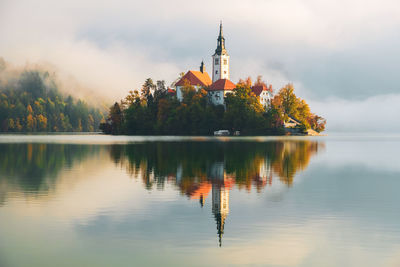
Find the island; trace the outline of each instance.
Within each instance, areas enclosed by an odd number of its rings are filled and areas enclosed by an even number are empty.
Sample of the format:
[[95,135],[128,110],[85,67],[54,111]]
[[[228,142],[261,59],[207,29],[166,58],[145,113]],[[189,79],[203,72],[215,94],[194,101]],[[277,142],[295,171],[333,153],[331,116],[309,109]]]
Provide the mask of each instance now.
[[262,76],[258,76],[254,84],[250,77],[239,80],[236,84],[230,80],[230,58],[225,47],[225,39],[221,22],[217,42],[217,47],[212,57],[212,80],[206,70],[202,60],[199,70],[190,70],[183,74],[167,88],[164,80],[158,80],[155,84],[151,78],[146,79],[140,90],[132,90],[125,98],[111,106],[106,121],[100,124],[100,128],[105,134],[150,135],[212,135],[216,132],[239,135],[317,135],[325,129],[326,119],[311,112],[310,108],[306,101],[295,95],[293,83],[283,87],[275,94],[271,85],[262,80]]

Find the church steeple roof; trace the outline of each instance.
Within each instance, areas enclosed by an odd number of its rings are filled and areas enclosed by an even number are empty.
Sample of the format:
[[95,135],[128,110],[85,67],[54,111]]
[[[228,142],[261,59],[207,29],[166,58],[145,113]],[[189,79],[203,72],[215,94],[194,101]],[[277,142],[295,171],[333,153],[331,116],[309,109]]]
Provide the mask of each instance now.
[[217,47],[215,51],[215,54],[220,55],[227,55],[227,52],[225,48],[225,39],[223,35],[223,31],[222,20],[220,23],[220,28],[219,35],[217,41]]
[[225,219],[226,215],[222,215],[221,213],[218,213],[214,214],[217,225],[217,230],[219,246],[220,248],[222,245],[222,238],[224,233],[224,229]]
[[202,61],[200,67],[200,72],[203,73],[205,72],[205,68],[203,60]]
[[220,21],[220,28],[219,37],[223,37],[223,32],[222,21]]

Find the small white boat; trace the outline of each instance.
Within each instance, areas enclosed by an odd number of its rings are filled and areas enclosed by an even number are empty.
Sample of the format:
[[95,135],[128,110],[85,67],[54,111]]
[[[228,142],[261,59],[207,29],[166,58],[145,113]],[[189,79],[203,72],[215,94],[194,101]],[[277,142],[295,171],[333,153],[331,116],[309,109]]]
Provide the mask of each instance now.
[[214,136],[229,136],[230,134],[229,130],[217,130],[219,131],[214,131]]

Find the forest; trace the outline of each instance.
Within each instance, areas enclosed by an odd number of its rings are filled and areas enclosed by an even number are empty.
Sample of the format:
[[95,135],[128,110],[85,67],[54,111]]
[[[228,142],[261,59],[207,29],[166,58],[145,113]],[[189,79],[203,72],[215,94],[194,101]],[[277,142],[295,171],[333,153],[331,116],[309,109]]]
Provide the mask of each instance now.
[[[299,122],[299,130],[304,133],[308,128],[318,132],[324,131],[326,122],[324,118],[312,113],[308,104],[302,99],[295,95],[293,85],[289,84],[280,89],[273,97],[266,107],[261,105],[258,98],[251,90],[252,82],[250,78],[239,81],[232,93],[228,93],[225,98],[225,105],[216,106],[211,103],[207,95],[206,88],[197,90],[187,82],[182,89],[183,95],[183,101],[179,102],[172,90],[168,90],[163,81],[154,82],[149,78],[145,82],[140,90],[130,91],[128,96],[111,106],[107,120],[100,125],[100,129],[106,134],[151,135],[212,135],[215,130],[227,129],[232,132],[240,131],[241,135],[285,135],[284,122],[292,118]],[[259,77],[254,85],[266,84]]]
[[98,108],[92,107],[82,100],[77,100],[70,96],[61,93],[55,80],[47,71],[25,69],[13,74],[13,78],[7,77],[10,75],[6,71],[6,64],[0,57],[0,132],[89,132],[98,131],[101,120],[104,120],[103,112]]

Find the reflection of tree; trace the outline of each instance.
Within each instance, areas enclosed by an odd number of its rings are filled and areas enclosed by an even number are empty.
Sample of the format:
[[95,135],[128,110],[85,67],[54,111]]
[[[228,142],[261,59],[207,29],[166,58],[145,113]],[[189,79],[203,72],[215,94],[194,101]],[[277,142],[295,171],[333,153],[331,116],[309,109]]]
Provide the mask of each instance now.
[[131,175],[141,177],[146,187],[150,190],[155,184],[159,188],[163,188],[168,179],[177,185],[183,193],[189,196],[199,188],[201,182],[212,180],[216,183],[216,177],[227,176],[233,178],[237,187],[250,190],[253,185],[258,191],[272,181],[272,176],[278,176],[283,183],[291,185],[297,172],[306,168],[312,155],[316,154],[321,144],[314,141],[291,141],[251,142],[152,142],[122,146],[116,145],[111,147],[111,157],[117,163],[124,164]]
[[71,168],[77,162],[79,162],[91,154],[98,152],[99,146],[77,145],[51,144],[0,144],[0,187],[4,188],[10,185],[18,187],[25,193],[35,194],[41,191],[47,191],[55,184],[59,172],[64,168]]
[[318,149],[319,143],[315,142],[282,142],[280,150],[276,160],[272,164],[272,168],[277,175],[284,184],[290,185],[293,183],[293,179],[296,173],[297,172],[304,169],[308,166],[311,156],[317,153]]

